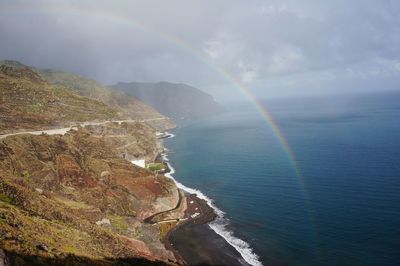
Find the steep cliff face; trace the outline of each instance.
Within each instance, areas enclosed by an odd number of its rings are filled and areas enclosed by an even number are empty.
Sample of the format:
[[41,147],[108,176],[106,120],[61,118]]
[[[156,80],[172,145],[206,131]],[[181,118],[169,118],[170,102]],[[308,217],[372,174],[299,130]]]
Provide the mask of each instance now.
[[183,84],[178,84],[166,82],[152,83],[146,83],[133,82],[129,83],[119,83],[111,87],[115,90],[119,90],[135,97],[154,108],[161,113],[169,117],[177,119],[199,117],[218,114],[223,111],[223,108],[214,100],[212,96],[196,88]]
[[175,208],[179,201],[179,191],[171,180],[161,175],[156,175],[127,161],[123,156],[142,157],[153,157],[162,148],[155,138],[153,129],[142,123],[111,123],[100,126],[93,126],[70,131],[65,135],[44,135],[34,136],[29,134],[10,136],[0,141],[0,245],[13,261],[28,261],[35,257],[43,261],[62,260],[79,260],[83,257],[93,264],[106,265],[119,264],[124,261],[146,265],[151,262],[173,263],[175,259],[173,254],[166,250],[160,239],[160,230],[158,226],[148,224],[143,220],[155,214]]

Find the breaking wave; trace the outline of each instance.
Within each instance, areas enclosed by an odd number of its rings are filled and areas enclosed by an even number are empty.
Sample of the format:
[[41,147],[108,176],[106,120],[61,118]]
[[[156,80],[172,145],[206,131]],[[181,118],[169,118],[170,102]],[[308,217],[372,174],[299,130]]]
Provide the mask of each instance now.
[[[175,170],[170,163],[167,153],[169,151],[166,149],[162,156],[163,159],[167,164],[170,170],[170,172],[164,175],[172,179],[176,183],[177,187],[191,194],[196,194],[198,198],[206,201],[210,207],[212,207],[217,215],[217,218],[213,221],[209,223],[210,228],[223,238],[233,247],[238,251],[246,262],[247,263],[254,266],[261,266],[262,264],[260,261],[259,256],[256,254],[254,252],[248,243],[234,236],[233,232],[228,229],[229,221],[228,217],[226,219],[225,213],[214,205],[213,200],[208,197],[199,190],[188,187],[177,181],[173,176],[175,174]],[[168,138],[176,137],[172,133]]]

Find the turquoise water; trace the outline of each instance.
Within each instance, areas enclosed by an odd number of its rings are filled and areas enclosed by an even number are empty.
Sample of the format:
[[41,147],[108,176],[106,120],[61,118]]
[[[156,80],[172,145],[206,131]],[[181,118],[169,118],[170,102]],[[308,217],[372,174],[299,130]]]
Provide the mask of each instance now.
[[165,141],[170,151],[169,158],[176,171],[175,178],[186,186],[198,189],[212,199],[217,207],[225,212],[229,223],[227,229],[237,237],[246,241],[263,264],[316,265],[399,265],[400,259],[400,94],[390,94],[289,100],[266,103],[296,156],[301,176],[295,170],[278,140],[263,118],[252,107],[236,106],[230,111],[219,116],[185,123],[175,131],[176,137]]

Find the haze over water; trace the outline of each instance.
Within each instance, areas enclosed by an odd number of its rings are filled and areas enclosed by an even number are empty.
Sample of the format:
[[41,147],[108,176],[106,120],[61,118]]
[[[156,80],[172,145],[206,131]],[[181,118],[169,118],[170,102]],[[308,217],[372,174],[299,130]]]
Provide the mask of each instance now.
[[215,201],[216,206],[225,211],[230,220],[230,228],[236,236],[248,242],[264,264],[281,263],[292,265],[396,265],[400,260],[398,249],[400,245],[400,152],[400,122],[400,93],[395,93],[271,101],[267,105],[286,137],[297,159],[302,178],[295,172],[282,147],[264,119],[251,107],[237,106],[227,113],[214,117],[187,123],[176,130],[176,138],[166,140],[167,147],[171,149],[170,160],[176,170],[175,178],[186,185],[200,190]]

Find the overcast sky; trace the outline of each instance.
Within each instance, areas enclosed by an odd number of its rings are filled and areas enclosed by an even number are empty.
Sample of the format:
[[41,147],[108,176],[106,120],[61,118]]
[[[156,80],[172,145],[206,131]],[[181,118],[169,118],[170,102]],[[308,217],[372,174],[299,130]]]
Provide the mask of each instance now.
[[196,1],[192,0],[154,1],[40,1],[0,0],[0,59],[11,59],[42,68],[54,68],[74,72],[97,79],[104,84],[112,84],[121,81],[159,81],[184,82],[210,92],[220,100],[241,97],[229,76],[233,76],[260,97],[276,97],[280,96],[400,89],[400,1],[394,0],[329,0],[233,1]]

